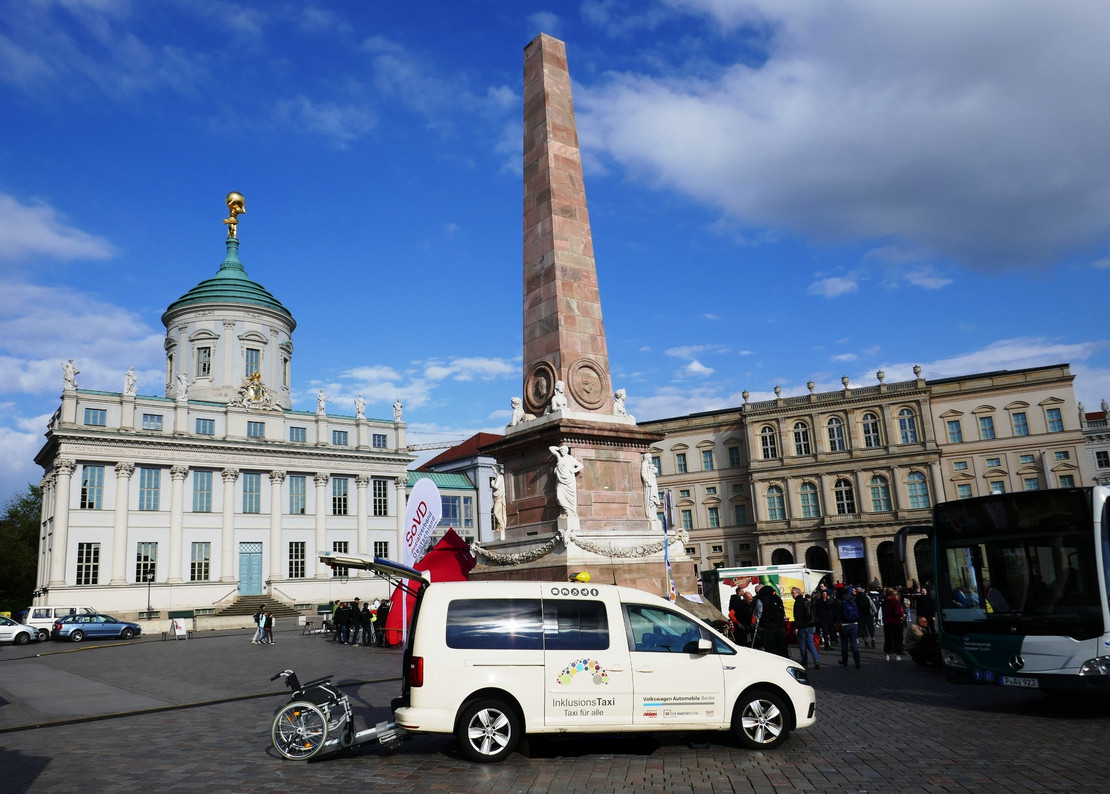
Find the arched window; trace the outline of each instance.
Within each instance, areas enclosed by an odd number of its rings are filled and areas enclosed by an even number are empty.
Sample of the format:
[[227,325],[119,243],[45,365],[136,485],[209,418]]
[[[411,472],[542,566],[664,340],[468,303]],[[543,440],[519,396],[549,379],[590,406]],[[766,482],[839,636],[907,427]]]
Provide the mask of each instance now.
[[863,415],[861,419],[864,445],[867,448],[879,448],[882,444],[879,419],[876,414],[868,412]]
[[765,426],[760,430],[761,448],[763,459],[773,459],[778,457],[776,437],[775,429],[771,426]]
[[834,489],[837,513],[842,515],[853,514],[857,513],[853,489],[850,480],[843,478],[836,481]]
[[793,427],[793,435],[794,439],[795,455],[807,455],[811,454],[811,448],[808,424],[798,421]]
[[877,475],[872,477],[869,484],[871,496],[872,512],[888,512],[892,510],[891,495],[888,481],[885,477]]
[[916,509],[925,509],[931,506],[928,488],[925,475],[920,472],[911,472],[907,478],[907,488],[910,507]]
[[820,515],[818,494],[816,486],[812,483],[807,482],[802,484],[799,490],[802,517],[807,518],[816,518]]
[[904,408],[899,411],[898,416],[899,425],[901,440],[902,444],[916,443],[918,439],[916,425],[916,415],[910,408]]
[[786,520],[786,515],[785,506],[782,487],[774,485],[767,488],[767,507],[769,520]]
[[771,565],[786,565],[793,564],[794,562],[793,554],[787,549],[780,549],[782,548],[773,550],[772,554]]
[[845,443],[843,425],[842,420],[837,417],[831,417],[827,424],[827,428],[830,452],[837,452],[845,450]]

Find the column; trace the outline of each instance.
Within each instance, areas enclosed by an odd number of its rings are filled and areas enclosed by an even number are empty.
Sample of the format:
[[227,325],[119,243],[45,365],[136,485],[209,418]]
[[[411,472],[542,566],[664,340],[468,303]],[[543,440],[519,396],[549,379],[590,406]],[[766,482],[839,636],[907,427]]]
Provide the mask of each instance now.
[[367,497],[370,480],[369,475],[357,475],[356,481],[357,496],[356,500],[357,520],[357,535],[358,539],[357,550],[358,554],[369,554],[368,523],[368,504]]
[[189,465],[175,465],[170,467],[171,479],[171,488],[170,497],[171,507],[169,537],[168,574],[167,582],[172,583],[179,583],[183,581],[182,572],[182,539],[184,496],[184,483],[189,471]]
[[234,333],[236,324],[234,321],[224,320],[223,325],[224,332],[221,341],[223,355],[221,381],[219,385],[228,388],[238,384],[241,380],[234,377],[235,366],[239,345]]
[[399,561],[403,560],[404,538],[405,529],[404,521],[407,505],[407,491],[408,476],[396,477],[396,517],[397,535],[395,548],[392,553],[392,558]]
[[40,514],[38,546],[36,560],[36,575],[35,590],[40,590],[49,583],[49,571],[46,564],[48,557],[48,539],[46,529],[49,518],[53,513],[51,505],[56,495],[54,489],[55,480],[52,472],[43,477],[40,483],[42,490],[42,500]]
[[127,583],[126,561],[127,557],[127,537],[129,510],[129,483],[135,467],[133,462],[118,462],[115,466],[116,477],[115,504],[114,515],[111,577],[110,584],[115,585],[122,585]]
[[125,394],[121,396],[121,415],[120,426],[121,430],[135,430],[135,404],[136,400],[134,395]]
[[315,537],[314,564],[313,568],[316,572],[315,578],[331,578],[331,570],[319,561],[319,553],[326,550],[326,522],[328,501],[326,491],[326,487],[331,475],[325,473],[316,473],[314,479],[316,488],[315,495]]
[[234,567],[234,507],[235,483],[239,476],[239,470],[234,468],[227,468],[222,470],[223,488],[222,494],[221,563],[221,580],[225,582],[234,582],[238,580],[237,574]]
[[71,479],[76,467],[76,460],[59,458],[55,460],[54,467],[56,478],[56,493],[52,540],[50,547],[50,587],[64,586],[67,557],[68,527],[71,493]]
[[865,560],[867,567],[864,584],[868,584],[875,578],[879,578],[881,583],[882,578],[877,556],[877,548],[881,539],[868,536],[862,538],[864,546]]
[[275,470],[270,472],[271,491],[270,504],[270,571],[269,580],[281,579],[282,565],[282,496],[283,484],[287,475],[284,470]]

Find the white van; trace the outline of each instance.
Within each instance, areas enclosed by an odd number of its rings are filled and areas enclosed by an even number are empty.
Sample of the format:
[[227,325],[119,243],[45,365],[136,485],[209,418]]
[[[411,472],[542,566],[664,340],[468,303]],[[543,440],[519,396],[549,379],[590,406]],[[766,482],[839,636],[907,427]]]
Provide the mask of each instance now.
[[802,666],[783,657],[735,645],[680,608],[662,598],[628,587],[574,583],[532,582],[428,582],[428,575],[385,560],[325,551],[319,557],[325,562],[372,569],[382,575],[409,578],[418,589],[405,655],[402,696],[393,702],[396,724],[409,732],[454,734],[467,756],[476,761],[499,761],[512,752],[524,734],[712,730],[731,731],[744,747],[767,750],[782,744],[792,730],[815,723],[815,693]]
[[51,630],[55,621],[60,618],[75,614],[86,615],[94,615],[99,613],[89,606],[59,606],[32,606],[27,609],[27,614],[23,623],[36,628],[40,641],[49,640]]

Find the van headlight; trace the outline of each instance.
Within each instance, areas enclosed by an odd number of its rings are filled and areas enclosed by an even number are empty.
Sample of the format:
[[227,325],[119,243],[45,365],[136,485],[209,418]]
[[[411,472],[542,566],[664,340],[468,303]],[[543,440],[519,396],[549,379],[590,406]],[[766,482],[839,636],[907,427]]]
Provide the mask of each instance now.
[[1110,675],[1110,656],[1101,656],[1084,662],[1079,671],[1079,676],[1105,676]]
[[949,650],[944,650],[942,653],[942,659],[944,666],[961,669],[966,669],[967,665],[963,658],[957,654]]
[[806,669],[801,667],[789,666],[787,669],[788,674],[801,684],[808,685],[808,678]]

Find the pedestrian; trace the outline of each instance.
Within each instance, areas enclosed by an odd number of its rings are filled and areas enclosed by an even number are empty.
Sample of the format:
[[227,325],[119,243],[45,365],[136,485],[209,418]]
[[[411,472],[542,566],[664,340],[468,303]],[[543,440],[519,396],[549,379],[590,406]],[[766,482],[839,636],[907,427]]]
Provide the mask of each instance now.
[[360,627],[360,598],[355,598],[348,614],[348,630],[345,642],[349,645],[353,646],[357,644]]
[[333,641],[344,645],[348,639],[350,630],[349,625],[351,609],[347,602],[340,602],[340,605],[336,612],[335,620],[336,626],[336,635]]
[[264,605],[259,605],[258,611],[254,614],[253,619],[257,629],[252,637],[252,644],[260,644],[263,637],[264,628],[263,624],[264,612]]
[[793,611],[802,667],[807,666],[808,655],[812,654],[815,669],[820,669],[820,658],[814,642],[814,634],[816,622],[816,612],[808,596],[804,594],[800,588],[794,586],[791,591],[794,599]]
[[269,608],[266,608],[264,612],[263,623],[264,631],[261,643],[270,645],[274,644],[273,634],[274,618]]
[[785,609],[781,599],[773,585],[768,584],[761,587],[754,600],[755,605],[754,611],[756,630],[762,632],[763,651],[789,658],[785,629]]
[[922,587],[916,601],[916,613],[919,618],[922,617],[927,619],[930,632],[935,632],[936,603],[928,584]]
[[374,637],[373,626],[373,622],[374,616],[370,609],[370,602],[364,602],[359,617],[361,637],[361,644],[364,646],[370,646]]
[[884,632],[884,650],[886,661],[891,661],[892,654],[895,661],[901,661],[903,651],[902,644],[902,627],[907,614],[898,593],[892,588],[887,588],[882,606],[882,617]]
[[860,630],[859,635],[860,643],[867,647],[874,648],[876,638],[875,633],[877,622],[878,611],[874,603],[863,587],[857,586],[854,590],[854,597],[860,617],[859,624]]
[[390,600],[386,599],[381,602],[375,616],[375,628],[377,644],[379,647],[388,646],[388,641],[386,634],[386,621],[390,612],[391,604]]
[[728,614],[733,627],[733,636],[736,643],[742,645],[749,645],[749,633],[751,628],[752,616],[749,593],[745,593],[742,586],[736,586],[734,595],[730,596]]
[[855,601],[848,592],[842,591],[836,601],[836,616],[841,647],[841,656],[839,663],[846,667],[848,654],[850,648],[856,668],[860,669],[861,665],[858,640],[860,615]]
[[345,606],[345,602],[338,600],[332,614],[332,622],[333,636],[331,642],[336,643],[340,642],[342,637],[342,624],[340,620],[341,613]]
[[827,648],[835,648],[838,643],[838,633],[834,629],[834,625],[837,619],[836,614],[835,602],[828,588],[819,589],[819,599],[815,601],[814,606],[816,611],[822,644]]

